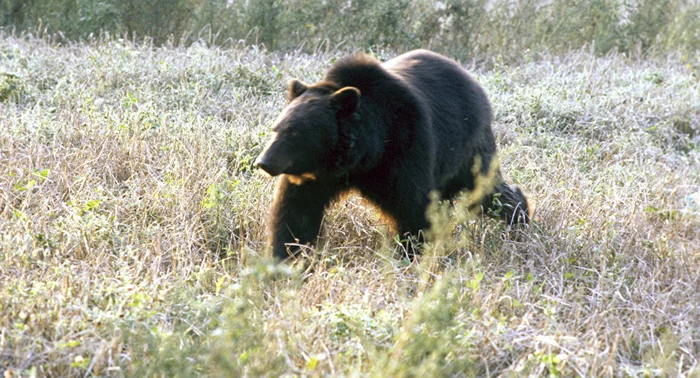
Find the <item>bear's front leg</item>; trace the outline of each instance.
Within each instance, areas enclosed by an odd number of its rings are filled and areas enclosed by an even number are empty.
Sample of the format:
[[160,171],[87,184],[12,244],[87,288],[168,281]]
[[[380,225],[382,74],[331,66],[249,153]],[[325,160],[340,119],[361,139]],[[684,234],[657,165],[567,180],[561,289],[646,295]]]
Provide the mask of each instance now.
[[278,179],[276,192],[269,220],[270,232],[270,244],[273,251],[273,255],[276,259],[283,260],[299,252],[299,245],[314,244],[319,233],[325,208],[338,193],[337,187],[316,181],[308,180],[299,182],[298,177],[283,175]]

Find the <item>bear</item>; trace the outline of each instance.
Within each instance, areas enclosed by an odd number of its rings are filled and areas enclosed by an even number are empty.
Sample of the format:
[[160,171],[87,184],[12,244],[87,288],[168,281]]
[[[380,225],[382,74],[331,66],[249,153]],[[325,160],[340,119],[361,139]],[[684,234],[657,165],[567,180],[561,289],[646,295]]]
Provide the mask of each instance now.
[[291,80],[288,89],[288,103],[274,123],[272,138],[256,160],[255,165],[277,179],[274,199],[269,218],[269,243],[275,258],[283,260],[298,253],[300,246],[316,243],[325,209],[344,193],[353,189],[379,208],[394,224],[396,233],[410,236],[406,245],[408,257],[414,259],[424,241],[423,232],[431,228],[426,213],[433,192],[438,192],[441,199],[451,200],[463,191],[481,192],[477,205],[493,216],[499,217],[509,224],[528,223],[530,216],[528,202],[520,188],[505,184],[496,161],[497,148],[492,129],[492,108],[484,90],[458,63],[434,52],[415,50],[382,63],[365,54],[350,55],[335,61],[319,83],[307,84],[297,79]]

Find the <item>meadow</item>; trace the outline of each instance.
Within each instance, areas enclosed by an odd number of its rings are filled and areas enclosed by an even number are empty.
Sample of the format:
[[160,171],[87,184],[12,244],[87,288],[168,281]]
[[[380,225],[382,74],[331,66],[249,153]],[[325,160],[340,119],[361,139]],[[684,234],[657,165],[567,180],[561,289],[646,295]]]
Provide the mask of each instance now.
[[[286,82],[296,77],[313,83],[345,50],[323,46],[310,52],[299,50],[275,51],[236,42],[214,46],[203,43],[160,45],[106,36],[85,42],[56,43],[52,38],[0,33],[0,369],[6,377],[61,376],[379,376],[543,376],[700,377],[700,60],[681,52],[650,56],[635,51],[599,53],[591,43],[564,53],[526,52],[516,62],[493,57],[460,61],[488,91],[496,115],[494,124],[505,178],[522,187],[536,208],[531,226],[510,229],[501,223],[466,213],[460,201],[432,206],[433,239],[417,263],[402,259],[393,237],[373,207],[355,196],[333,206],[324,221],[325,233],[319,245],[295,264],[275,265],[265,247],[265,220],[273,191],[273,180],[252,167],[284,102]],[[375,56],[387,60],[402,51],[374,49]]]

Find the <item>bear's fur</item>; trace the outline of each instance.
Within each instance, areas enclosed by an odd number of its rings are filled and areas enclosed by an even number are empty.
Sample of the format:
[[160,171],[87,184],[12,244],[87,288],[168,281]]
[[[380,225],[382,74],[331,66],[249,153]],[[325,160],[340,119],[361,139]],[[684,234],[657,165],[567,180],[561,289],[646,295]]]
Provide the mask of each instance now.
[[[273,176],[280,175],[270,216],[270,242],[275,258],[283,259],[298,251],[298,245],[314,243],[318,235],[325,208],[342,193],[354,188],[394,220],[398,233],[419,236],[430,227],[426,214],[430,192],[438,191],[443,199],[452,199],[464,189],[481,194],[481,207],[510,223],[528,223],[528,204],[521,190],[504,183],[495,160],[496,146],[491,127],[492,110],[484,90],[455,62],[433,52],[418,49],[383,63],[364,55],[349,56],[338,61],[330,68],[321,82],[309,85],[295,79],[289,84],[289,101],[273,128],[275,135],[255,164]],[[415,253],[409,245],[409,254]]]

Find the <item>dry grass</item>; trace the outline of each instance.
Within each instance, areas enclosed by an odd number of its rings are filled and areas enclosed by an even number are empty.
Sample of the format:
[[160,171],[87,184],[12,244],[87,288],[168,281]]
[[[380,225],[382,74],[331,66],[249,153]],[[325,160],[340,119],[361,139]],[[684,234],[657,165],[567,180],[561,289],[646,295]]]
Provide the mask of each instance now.
[[194,46],[185,49],[148,48],[114,40],[60,47],[39,39],[19,39],[5,35],[0,40],[0,287],[0,368],[8,376],[246,376],[294,374],[317,376],[700,376],[700,69],[700,61],[686,62],[679,56],[652,61],[615,55],[597,58],[584,51],[545,57],[514,67],[497,64],[487,72],[471,67],[494,101],[502,164],[509,180],[522,186],[536,205],[536,223],[528,229],[508,230],[494,221],[469,218],[459,206],[435,208],[436,240],[419,263],[410,265],[398,258],[377,214],[355,197],[330,209],[326,222],[328,232],[320,250],[308,257],[306,269],[271,266],[264,257],[264,219],[271,199],[272,181],[250,166],[283,102],[283,87],[289,77],[317,80],[339,52],[313,56],[269,53],[252,48],[224,50]]

